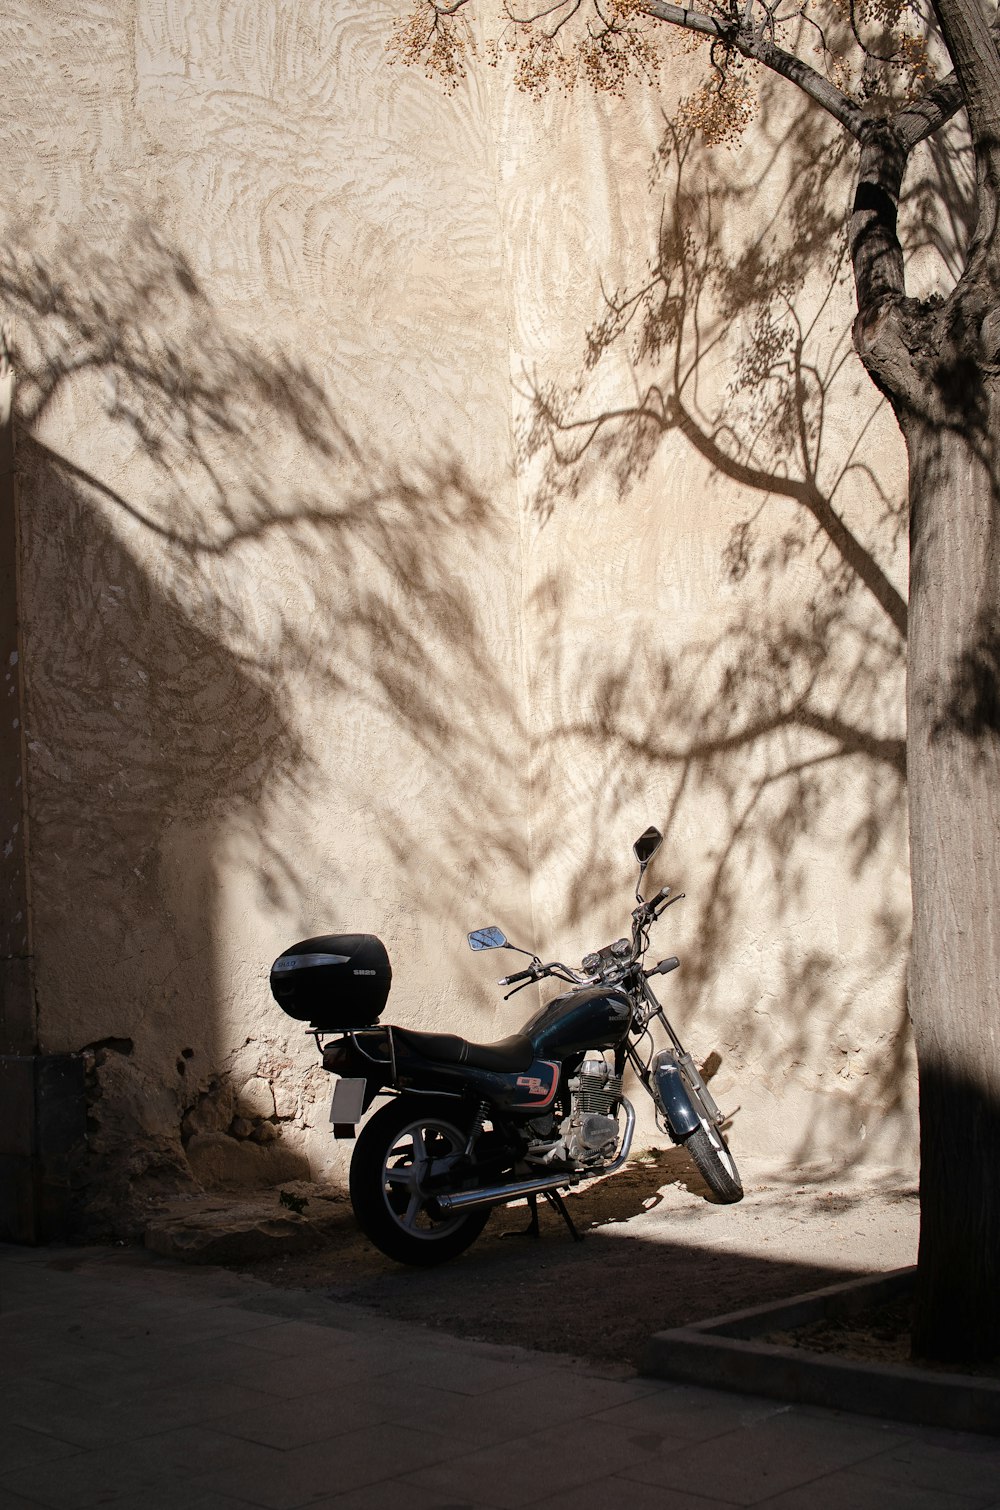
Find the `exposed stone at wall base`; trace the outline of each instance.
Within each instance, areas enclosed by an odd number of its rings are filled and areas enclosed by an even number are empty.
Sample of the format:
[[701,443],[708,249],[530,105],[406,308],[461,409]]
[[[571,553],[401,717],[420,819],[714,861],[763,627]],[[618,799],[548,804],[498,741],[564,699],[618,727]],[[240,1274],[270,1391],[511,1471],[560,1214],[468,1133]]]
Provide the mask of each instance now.
[[186,1151],[192,1173],[201,1185],[210,1189],[232,1185],[253,1188],[270,1186],[289,1180],[309,1179],[309,1162],[298,1152],[278,1141],[264,1145],[250,1139],[238,1139],[221,1132],[197,1135],[188,1145]]
[[327,1230],[344,1215],[344,1198],[312,1185],[294,1181],[281,1189],[250,1196],[196,1196],[171,1201],[152,1217],[145,1228],[144,1245],[153,1252],[194,1263],[233,1263],[271,1256],[312,1251],[328,1244]]
[[280,1119],[271,1082],[246,1067],[257,1068],[257,1052],[264,1052],[268,1074],[277,1068],[260,1045],[244,1045],[206,1085],[191,1087],[183,1074],[173,1083],[152,1065],[141,1063],[130,1038],[109,1038],[86,1046],[76,1059],[87,1112],[85,1147],[82,1115],[77,1133],[79,1147],[74,1180],[75,1230],[93,1240],[135,1240],[144,1234],[152,1212],[161,1210],[164,1200],[235,1187],[256,1190],[311,1178],[310,1162],[301,1144],[302,1132],[291,1119],[296,1111],[285,1086],[278,1097],[286,1119]]

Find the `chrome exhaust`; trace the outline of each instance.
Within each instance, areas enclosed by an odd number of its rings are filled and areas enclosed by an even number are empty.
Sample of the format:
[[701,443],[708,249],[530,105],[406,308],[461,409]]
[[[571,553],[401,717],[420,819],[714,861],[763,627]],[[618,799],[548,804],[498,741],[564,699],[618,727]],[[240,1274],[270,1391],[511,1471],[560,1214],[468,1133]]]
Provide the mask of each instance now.
[[613,1174],[623,1166],[629,1155],[635,1127],[635,1112],[630,1102],[622,1096],[619,1101],[625,1111],[626,1124],[619,1152],[611,1164],[598,1169],[578,1171],[565,1171],[559,1174],[515,1183],[438,1196],[437,1203],[443,1211],[457,1212],[481,1206],[503,1204],[531,1195],[579,1183],[583,1180]]

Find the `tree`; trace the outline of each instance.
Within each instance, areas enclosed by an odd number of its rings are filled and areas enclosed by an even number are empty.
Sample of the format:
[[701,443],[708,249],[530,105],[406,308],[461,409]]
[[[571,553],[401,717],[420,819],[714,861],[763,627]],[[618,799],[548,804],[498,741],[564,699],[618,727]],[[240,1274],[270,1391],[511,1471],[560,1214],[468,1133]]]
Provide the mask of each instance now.
[[[845,215],[857,304],[852,337],[857,356],[895,414],[908,453],[910,545],[907,698],[907,765],[913,918],[909,989],[920,1081],[921,1227],[913,1340],[914,1355],[956,1362],[1000,1354],[1000,773],[1000,363],[1000,21],[991,0],[933,0],[925,15],[912,0],[709,0],[689,9],[661,0],[544,0],[536,11],[521,13],[505,0],[488,51],[491,64],[512,54],[517,85],[532,93],[581,84],[620,95],[631,76],[658,76],[671,34],[703,39],[709,50],[710,75],[701,92],[683,108],[710,139],[736,141],[753,107],[752,74],[763,69],[780,78],[836,121],[857,160],[855,191]],[[945,296],[918,299],[907,293],[907,260],[896,225],[904,177],[913,153],[963,113],[976,165],[966,219],[971,228],[952,287]],[[454,88],[477,41],[468,20],[472,0],[423,0],[398,24],[389,48],[404,61],[421,64]]]

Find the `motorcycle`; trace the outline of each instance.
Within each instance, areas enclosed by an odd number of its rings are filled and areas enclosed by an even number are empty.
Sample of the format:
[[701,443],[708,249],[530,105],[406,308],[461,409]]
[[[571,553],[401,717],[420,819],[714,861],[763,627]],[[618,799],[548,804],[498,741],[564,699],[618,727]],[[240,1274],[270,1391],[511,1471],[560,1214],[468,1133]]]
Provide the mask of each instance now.
[[[427,1267],[464,1252],[483,1230],[493,1207],[527,1197],[532,1215],[528,1233],[538,1235],[537,1198],[549,1200],[579,1239],[560,1192],[581,1182],[620,1171],[629,1157],[637,1118],[622,1088],[626,1067],[652,1099],[658,1126],[686,1149],[718,1202],[734,1203],[743,1197],[739,1174],[722,1129],[726,1123],[692,1057],[686,1052],[649,983],[679,967],[674,955],[644,968],[651,926],[681,896],[665,886],[647,901],[641,896],[644,874],[663,837],[651,826],[632,847],[640,869],[630,934],[584,957],[578,971],[513,946],[498,927],[477,928],[467,936],[472,950],[510,949],[529,957],[528,966],[499,979],[507,998],[549,977],[570,986],[533,1014],[517,1033],[490,1044],[379,1023],[393,975],[385,947],[374,935],[328,935],[299,942],[278,957],[271,969],[271,992],[287,1014],[309,1024],[326,1070],[337,1076],[330,1115],[336,1137],[355,1138],[357,1127],[379,1094],[391,1097],[357,1133],[350,1171],[350,1197],[360,1227],[382,1252],[398,1262]],[[656,1051],[651,1031],[655,1023],[666,1033],[667,1046]]]

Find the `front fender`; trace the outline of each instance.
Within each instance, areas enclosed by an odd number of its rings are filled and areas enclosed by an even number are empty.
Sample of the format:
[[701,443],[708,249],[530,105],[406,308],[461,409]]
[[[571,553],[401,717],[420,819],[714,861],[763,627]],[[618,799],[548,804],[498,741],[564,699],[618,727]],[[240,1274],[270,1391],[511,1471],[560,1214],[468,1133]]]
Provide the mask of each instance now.
[[655,1101],[666,1122],[668,1132],[674,1141],[679,1143],[700,1127],[700,1119],[692,1101],[675,1057],[668,1049],[657,1054],[652,1064],[651,1081]]

